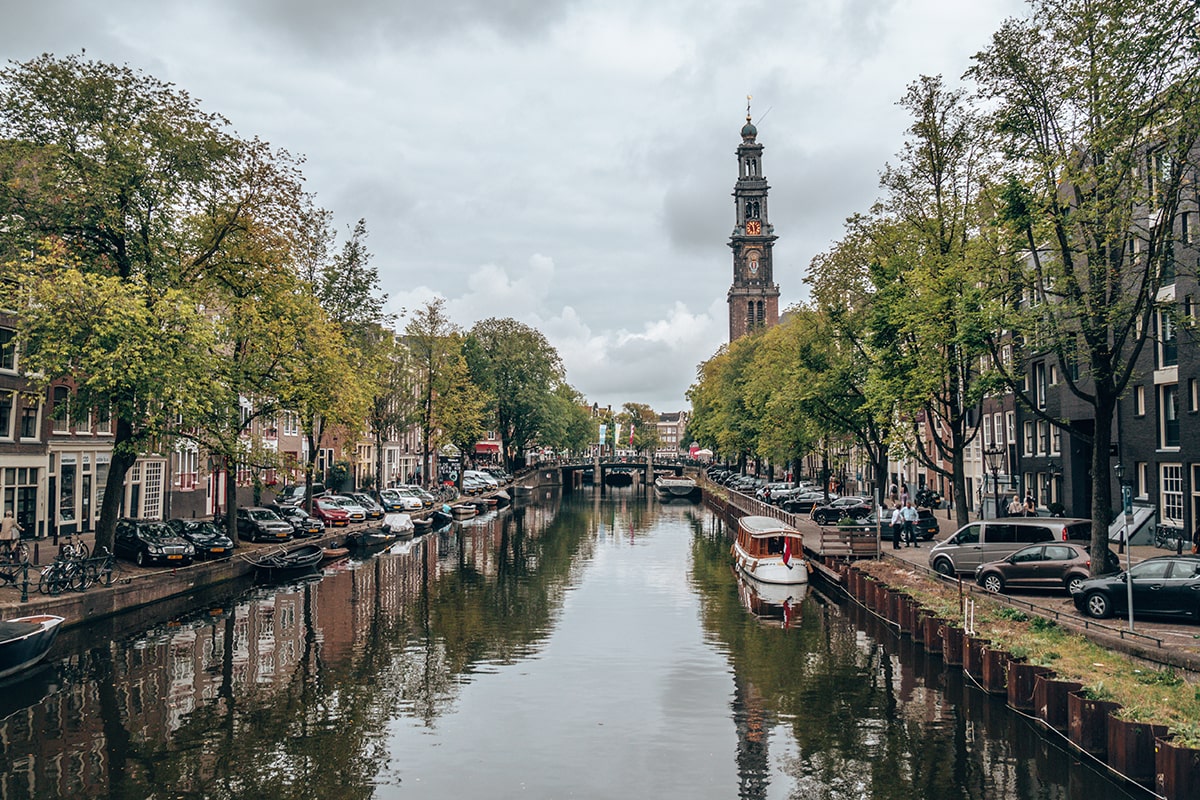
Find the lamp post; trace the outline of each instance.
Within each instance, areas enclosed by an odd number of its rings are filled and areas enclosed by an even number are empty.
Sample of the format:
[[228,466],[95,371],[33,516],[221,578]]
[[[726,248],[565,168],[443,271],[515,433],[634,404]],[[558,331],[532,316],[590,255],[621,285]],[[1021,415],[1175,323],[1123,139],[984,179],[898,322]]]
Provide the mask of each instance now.
[[984,449],[983,453],[992,476],[994,509],[993,507],[993,518],[999,518],[998,473],[1004,453],[1004,448],[997,446],[992,446]]

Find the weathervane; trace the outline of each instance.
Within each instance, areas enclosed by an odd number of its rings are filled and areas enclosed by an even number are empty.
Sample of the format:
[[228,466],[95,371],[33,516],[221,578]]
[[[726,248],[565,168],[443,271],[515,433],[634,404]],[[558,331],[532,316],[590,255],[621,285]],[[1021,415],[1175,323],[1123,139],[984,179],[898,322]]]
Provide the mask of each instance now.
[[746,118],[747,122],[751,122],[751,111],[750,111],[752,96],[748,94],[747,96],[747,114]]

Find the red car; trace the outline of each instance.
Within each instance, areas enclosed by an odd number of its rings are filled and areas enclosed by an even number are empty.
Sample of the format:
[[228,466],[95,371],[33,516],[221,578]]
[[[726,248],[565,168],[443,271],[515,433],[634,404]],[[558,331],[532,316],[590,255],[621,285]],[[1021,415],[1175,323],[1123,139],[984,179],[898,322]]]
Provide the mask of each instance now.
[[350,520],[350,516],[346,509],[332,500],[321,498],[314,498],[312,515],[323,521],[326,525],[334,527],[341,526],[347,526]]

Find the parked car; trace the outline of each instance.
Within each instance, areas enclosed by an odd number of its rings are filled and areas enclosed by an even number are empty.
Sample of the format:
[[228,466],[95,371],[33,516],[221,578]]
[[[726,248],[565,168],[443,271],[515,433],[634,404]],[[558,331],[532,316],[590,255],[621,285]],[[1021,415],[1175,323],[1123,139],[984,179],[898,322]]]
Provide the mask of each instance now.
[[140,566],[155,563],[177,566],[191,564],[195,555],[195,550],[192,544],[179,536],[163,522],[138,519],[122,519],[117,522],[114,541],[114,554],[119,557],[130,559]]
[[471,477],[476,479],[485,485],[486,490],[495,490],[499,488],[499,481],[493,476],[481,470],[465,470],[464,477]]
[[[826,501],[823,493],[818,491],[810,491],[797,494],[782,502],[780,506],[784,511],[795,514],[811,513],[812,509],[817,505]],[[831,495],[831,499],[837,496]]]
[[[303,504],[305,497],[305,484],[300,484],[293,486],[288,486],[276,494],[274,504],[282,506],[297,506]],[[326,487],[321,483],[314,482],[312,485],[312,497],[319,497],[325,495],[327,491]]]
[[196,558],[212,559],[232,557],[234,543],[220,528],[211,521],[195,519],[171,519],[166,524],[173,533],[192,544]]
[[300,538],[311,536],[317,536],[324,533],[326,526],[322,520],[305,512],[301,506],[276,506],[270,508],[293,527],[293,537]]
[[857,496],[845,496],[832,501],[828,504],[815,506],[811,511],[811,518],[819,525],[829,525],[834,524],[843,518],[849,518],[857,520],[864,520],[875,512],[873,498]]
[[[1074,594],[1089,577],[1092,559],[1087,546],[1070,543],[1051,543],[1025,547],[1003,559],[979,565],[975,574],[975,582],[992,593],[999,593],[1011,588],[1065,589]],[[1102,573],[1120,572],[1120,562],[1112,551],[1105,547],[1103,554],[1104,564]]]
[[380,491],[380,502],[388,512],[406,512],[419,510],[424,506],[421,498],[402,487],[388,488]]
[[1163,615],[1185,615],[1200,618],[1200,555],[1170,555],[1150,558],[1132,566],[1128,571],[1088,579],[1082,582],[1071,595],[1077,609],[1095,618],[1106,618],[1115,613],[1128,613],[1128,595],[1132,586],[1132,602],[1134,614]]
[[1001,518],[968,523],[946,540],[933,546],[929,554],[929,564],[936,572],[951,577],[960,574],[972,575],[981,564],[1002,559],[1030,544],[1060,541],[1061,526],[1052,524],[1061,521],[1044,518]]
[[367,518],[367,512],[366,508],[359,504],[357,500],[347,495],[342,495],[328,495],[326,499],[328,499],[338,504],[345,509],[348,515],[349,522],[353,523],[364,522]]
[[[915,524],[917,538],[924,541],[932,541],[940,532],[940,524],[932,509],[924,508],[917,508],[918,517]],[[885,508],[884,517],[884,523],[881,533],[883,541],[891,542],[893,532],[890,524],[891,510]],[[878,518],[873,514],[867,519],[873,524]]]
[[262,507],[238,507],[236,514],[238,539],[252,542],[260,540],[266,540],[279,542],[291,540],[293,531],[291,524],[285,521],[269,509]]
[[349,524],[349,513],[339,504],[327,497],[322,497],[313,500],[313,515],[330,527],[343,527]]
[[422,487],[410,484],[405,484],[400,487],[401,491],[415,496],[420,499],[424,508],[432,508],[436,501],[436,497],[431,493]]
[[385,512],[383,507],[373,498],[368,494],[364,492],[356,492],[349,494],[366,512],[367,519],[381,519]]

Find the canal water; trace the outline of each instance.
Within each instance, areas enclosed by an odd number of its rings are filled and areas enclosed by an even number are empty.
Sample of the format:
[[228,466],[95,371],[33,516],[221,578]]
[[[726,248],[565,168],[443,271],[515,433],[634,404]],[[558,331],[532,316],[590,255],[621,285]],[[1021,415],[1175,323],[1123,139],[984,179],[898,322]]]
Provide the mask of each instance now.
[[690,502],[663,504],[627,488],[600,493],[590,488],[560,496],[556,492],[326,571],[322,578],[289,585],[233,587],[218,597],[196,597],[188,613],[158,611],[70,631],[56,643],[52,661],[22,681],[0,686],[0,798],[652,798],[875,798],[880,800],[962,798],[1137,798],[1030,724],[858,609],[813,589],[780,605],[765,602],[731,572],[728,529],[704,507]]

